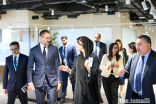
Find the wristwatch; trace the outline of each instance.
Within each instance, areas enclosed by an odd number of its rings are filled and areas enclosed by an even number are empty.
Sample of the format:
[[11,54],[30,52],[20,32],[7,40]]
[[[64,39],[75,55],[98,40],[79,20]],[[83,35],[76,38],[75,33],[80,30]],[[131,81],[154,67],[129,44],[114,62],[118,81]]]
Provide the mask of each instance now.
[[70,73],[72,71],[69,69],[68,73]]

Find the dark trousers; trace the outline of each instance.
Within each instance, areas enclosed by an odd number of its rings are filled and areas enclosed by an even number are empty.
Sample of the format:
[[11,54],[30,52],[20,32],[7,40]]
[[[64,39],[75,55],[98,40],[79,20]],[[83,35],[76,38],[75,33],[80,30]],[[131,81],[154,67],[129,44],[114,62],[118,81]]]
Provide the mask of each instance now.
[[114,75],[110,74],[110,76],[108,78],[104,77],[102,77],[102,80],[104,89],[106,96],[107,99],[109,104],[118,104],[118,89],[120,82],[120,78],[116,78]]
[[23,93],[20,87],[19,89],[16,83],[15,85],[14,88],[12,91],[7,91],[8,93],[8,100],[7,104],[14,104],[15,100],[18,94],[19,101],[20,99],[21,104],[28,104],[27,93]]
[[[65,96],[68,83],[68,79],[69,73],[63,71],[61,72],[62,74],[62,79],[63,83],[62,86],[62,90],[61,99],[65,99]],[[72,88],[73,94],[74,96],[75,83],[72,83]]]
[[[131,100],[137,99],[137,100],[141,99],[139,100],[143,99],[144,99],[144,98],[133,91],[132,94],[132,99]],[[134,102],[133,102],[129,101],[133,104],[139,104]]]
[[47,78],[44,80],[43,86],[42,84],[42,87],[35,87],[36,98],[37,104],[45,104],[45,98],[47,92],[47,103],[50,104],[57,104],[57,95],[56,86],[52,86],[49,82]]

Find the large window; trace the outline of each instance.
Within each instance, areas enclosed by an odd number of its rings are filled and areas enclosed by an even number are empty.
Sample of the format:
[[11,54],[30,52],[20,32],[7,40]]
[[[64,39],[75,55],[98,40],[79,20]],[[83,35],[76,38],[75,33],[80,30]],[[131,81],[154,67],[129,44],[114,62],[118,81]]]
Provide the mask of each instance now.
[[137,37],[136,35],[136,31],[134,30],[129,29],[125,28],[122,28],[122,39],[123,47],[126,48],[127,54],[130,55],[130,52],[128,51],[129,49],[128,44],[132,42],[136,42],[136,37]]
[[22,54],[29,55],[30,48],[34,47],[37,43],[38,45],[38,31],[37,31],[34,29],[2,29],[0,32],[1,32],[0,35],[0,48],[1,46],[0,51],[0,64],[3,65],[5,64],[5,58],[12,54],[10,50],[9,44],[14,41],[15,41],[19,42],[20,46],[20,51]]

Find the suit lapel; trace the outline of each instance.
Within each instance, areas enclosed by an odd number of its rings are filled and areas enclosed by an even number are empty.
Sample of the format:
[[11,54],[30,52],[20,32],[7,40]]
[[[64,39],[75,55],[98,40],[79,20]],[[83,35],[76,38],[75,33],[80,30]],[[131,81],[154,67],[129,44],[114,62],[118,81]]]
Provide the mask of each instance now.
[[49,45],[48,48],[48,54],[46,60],[47,58],[46,63],[48,63],[50,57],[53,51],[52,50],[52,45]]
[[[68,57],[68,53],[69,53],[71,52],[67,52],[70,51],[70,45],[68,44],[67,46],[66,57]],[[71,55],[72,55],[73,54],[71,54]]]
[[60,47],[59,54],[60,52],[61,60],[62,58],[62,51],[63,47],[64,46]]
[[10,63],[8,64],[10,64],[12,68],[10,68],[14,70],[13,71],[15,74],[15,69],[13,65],[13,55],[9,58],[11,58],[10,61]]
[[131,73],[132,73],[130,77],[133,78],[129,80],[131,80],[132,89],[133,87],[134,77],[134,73],[136,68],[139,57],[139,54],[137,54],[136,57],[134,57],[132,61],[133,63],[132,64]]
[[42,51],[41,53],[40,42],[38,45],[38,50],[37,51],[39,54],[39,56],[43,62],[44,64],[45,62],[44,61]]
[[142,80],[142,82],[151,64],[155,57],[154,55],[155,55],[153,51],[152,49],[147,60],[147,62],[146,62],[144,71]]
[[101,50],[103,46],[102,45],[100,41],[99,45],[100,43],[99,54],[100,55]]

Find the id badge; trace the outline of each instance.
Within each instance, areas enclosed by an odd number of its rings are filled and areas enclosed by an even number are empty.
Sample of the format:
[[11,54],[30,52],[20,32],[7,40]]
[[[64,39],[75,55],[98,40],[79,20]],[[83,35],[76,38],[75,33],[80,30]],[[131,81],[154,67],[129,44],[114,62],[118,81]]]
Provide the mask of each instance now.
[[88,65],[90,67],[92,67],[93,61],[93,57],[89,57],[88,59],[89,61],[92,60]]
[[66,63],[66,59],[63,59],[63,63]]

